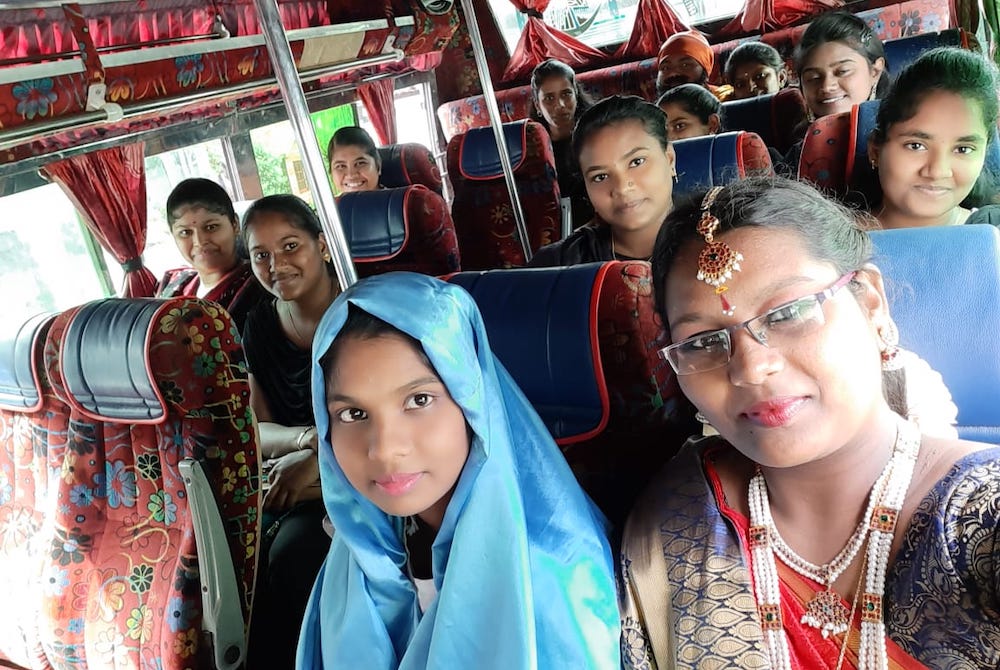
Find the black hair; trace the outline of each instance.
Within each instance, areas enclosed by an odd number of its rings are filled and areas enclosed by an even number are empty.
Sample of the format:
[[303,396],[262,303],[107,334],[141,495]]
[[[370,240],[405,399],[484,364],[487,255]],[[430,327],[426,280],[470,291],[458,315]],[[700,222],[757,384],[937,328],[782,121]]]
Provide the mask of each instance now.
[[[873,253],[872,243],[865,227],[854,211],[826,198],[810,184],[780,177],[749,177],[743,180],[732,182],[721,189],[710,210],[719,220],[718,234],[745,227],[756,227],[788,230],[795,233],[812,259],[833,264],[839,276],[860,269],[871,260]],[[673,210],[659,231],[652,259],[653,287],[657,312],[665,328],[669,331],[666,306],[666,283],[674,261],[684,245],[693,240],[701,240],[697,227],[702,215],[703,192]],[[883,392],[894,410],[906,417],[905,379],[902,373],[883,372]],[[851,281],[850,287],[856,290],[860,284]]]
[[538,100],[542,84],[548,79],[554,77],[565,77],[574,91],[576,101],[575,120],[580,118],[594,103],[593,99],[585,92],[581,88],[577,81],[575,73],[571,67],[559,60],[550,58],[538,64],[532,72],[530,82],[532,93],[531,102],[530,117],[548,127],[547,123],[538,108]]
[[190,178],[182,181],[176,185],[169,195],[166,202],[166,211],[168,224],[171,230],[178,219],[183,216],[185,210],[193,208],[200,208],[212,213],[228,217],[234,225],[238,224],[238,218],[231,198],[224,188],[214,181],[203,178]]
[[[244,244],[248,244],[248,236],[250,227],[258,215],[270,213],[283,215],[292,226],[307,233],[312,238],[318,240],[323,233],[322,225],[318,216],[311,206],[302,199],[290,194],[278,194],[264,197],[254,202],[244,214],[241,225],[241,231]],[[332,261],[325,261],[329,275],[334,276],[335,268]]]
[[885,60],[885,54],[883,44],[864,20],[853,14],[843,11],[824,13],[812,21],[807,27],[796,49],[794,58],[797,75],[801,77],[805,62],[814,49],[829,42],[841,42],[866,59],[870,66],[874,66],[878,59],[882,58],[885,64],[876,86],[875,94],[878,99],[883,98],[889,87],[889,65]]
[[[891,125],[913,118],[925,98],[932,93],[939,91],[952,93],[978,106],[989,143],[993,140],[998,114],[997,90],[1000,85],[1000,76],[995,65],[980,54],[954,47],[942,47],[926,51],[901,72],[880,105],[875,127],[869,140],[878,145],[885,144]],[[996,177],[985,166],[970,194],[962,204],[968,208],[988,204],[996,185]]]
[[388,336],[398,336],[412,346],[423,364],[439,376],[419,341],[396,327],[349,302],[348,307],[348,314],[344,324],[334,339],[327,351],[320,359],[320,365],[325,377],[330,378],[333,372],[341,347],[346,340],[352,338],[367,340]]
[[688,83],[671,89],[664,93],[657,101],[656,105],[662,109],[663,105],[669,103],[680,105],[686,112],[695,116],[703,123],[709,123],[710,116],[714,114],[719,115],[721,110],[721,103],[713,94],[701,85]]
[[666,150],[669,146],[666,128],[666,116],[660,108],[636,96],[626,96],[614,95],[601,100],[583,114],[578,121],[573,133],[572,144],[574,159],[578,165],[583,144],[594,133],[610,125],[627,121],[639,121],[643,126],[646,133],[656,138],[661,147]]
[[327,158],[328,164],[332,164],[334,151],[339,146],[353,146],[361,148],[364,153],[372,157],[377,171],[381,170],[381,158],[374,142],[370,135],[363,128],[356,126],[346,126],[337,130],[330,139],[327,149]]
[[734,71],[739,67],[751,63],[764,65],[772,68],[777,73],[785,68],[784,60],[776,49],[768,44],[758,41],[739,44],[729,55],[724,70],[727,79],[731,84]]

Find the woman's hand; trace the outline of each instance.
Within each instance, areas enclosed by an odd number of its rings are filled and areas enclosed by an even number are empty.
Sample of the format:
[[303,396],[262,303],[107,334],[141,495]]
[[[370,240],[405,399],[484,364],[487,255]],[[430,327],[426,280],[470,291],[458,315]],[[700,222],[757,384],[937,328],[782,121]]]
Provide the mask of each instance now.
[[269,489],[263,501],[263,509],[279,511],[289,509],[299,502],[320,497],[318,458],[316,452],[311,449],[301,449],[284,455],[271,461],[268,476]]

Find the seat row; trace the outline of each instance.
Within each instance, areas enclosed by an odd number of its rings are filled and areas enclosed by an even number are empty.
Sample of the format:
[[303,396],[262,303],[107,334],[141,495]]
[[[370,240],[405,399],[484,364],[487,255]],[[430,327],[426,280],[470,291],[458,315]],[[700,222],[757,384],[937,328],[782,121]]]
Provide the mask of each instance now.
[[[31,320],[0,341],[0,592],[9,606],[0,609],[0,659],[24,668],[236,668],[242,660],[245,624],[251,614],[260,511],[259,458],[240,344],[225,310],[196,299],[125,300],[108,299]],[[582,484],[613,521],[619,524],[648,477],[666,462],[692,430],[691,413],[667,364],[656,353],[666,342],[652,303],[651,271],[647,262],[629,261],[556,268],[459,273],[448,278],[471,292],[482,310],[493,349],[544,420]],[[1000,414],[993,399],[1000,388],[1000,233],[990,225],[875,232],[873,236],[904,346],[920,354],[942,375],[958,408],[959,435],[1000,444]],[[198,510],[211,509],[222,534],[206,535]],[[201,469],[211,492],[207,501],[189,481]]]

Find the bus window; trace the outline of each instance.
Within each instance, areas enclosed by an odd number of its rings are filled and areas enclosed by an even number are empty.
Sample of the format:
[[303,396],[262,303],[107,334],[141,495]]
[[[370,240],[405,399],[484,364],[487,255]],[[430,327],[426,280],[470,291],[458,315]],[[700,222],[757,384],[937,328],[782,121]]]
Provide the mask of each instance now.
[[[394,91],[394,103],[396,114],[397,143],[404,143],[411,142],[420,144],[437,153],[437,144],[430,132],[425,105],[425,98],[422,83],[399,88]],[[364,105],[359,102],[355,102],[358,119],[358,125],[365,129],[377,141],[377,134]]]
[[5,318],[23,321],[32,315],[43,311],[62,310],[87,301],[112,295],[114,288],[102,267],[96,245],[87,233],[72,203],[57,184],[47,184],[0,198],[0,282],[5,288],[3,302]]

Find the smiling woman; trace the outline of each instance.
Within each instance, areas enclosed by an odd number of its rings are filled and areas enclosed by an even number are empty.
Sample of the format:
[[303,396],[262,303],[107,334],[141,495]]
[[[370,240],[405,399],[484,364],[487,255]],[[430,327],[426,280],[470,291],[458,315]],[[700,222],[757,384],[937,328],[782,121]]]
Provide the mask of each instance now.
[[380,187],[381,160],[373,140],[363,128],[349,125],[336,131],[329,142],[328,149],[330,172],[336,193],[376,190]]
[[961,49],[945,48],[926,52],[901,73],[880,107],[876,127],[868,145],[872,167],[877,169],[883,200],[873,208],[884,228],[1000,222],[1000,208],[991,205],[973,212],[966,208],[986,204],[993,193],[995,176],[984,169],[988,145],[993,141],[998,113],[997,91],[998,79],[996,68],[981,55]]
[[318,485],[319,473],[316,452],[318,441],[311,405],[310,380],[310,350],[317,323],[339,292],[319,218],[303,200],[291,195],[274,195],[257,200],[245,213],[242,228],[256,278],[274,298],[258,305],[247,320],[243,341],[250,375],[251,405],[258,421],[261,451],[268,473],[268,491],[264,499],[264,531],[248,660],[249,668],[290,668],[293,664],[295,643],[309,591],[330,542],[321,525],[325,514]]

